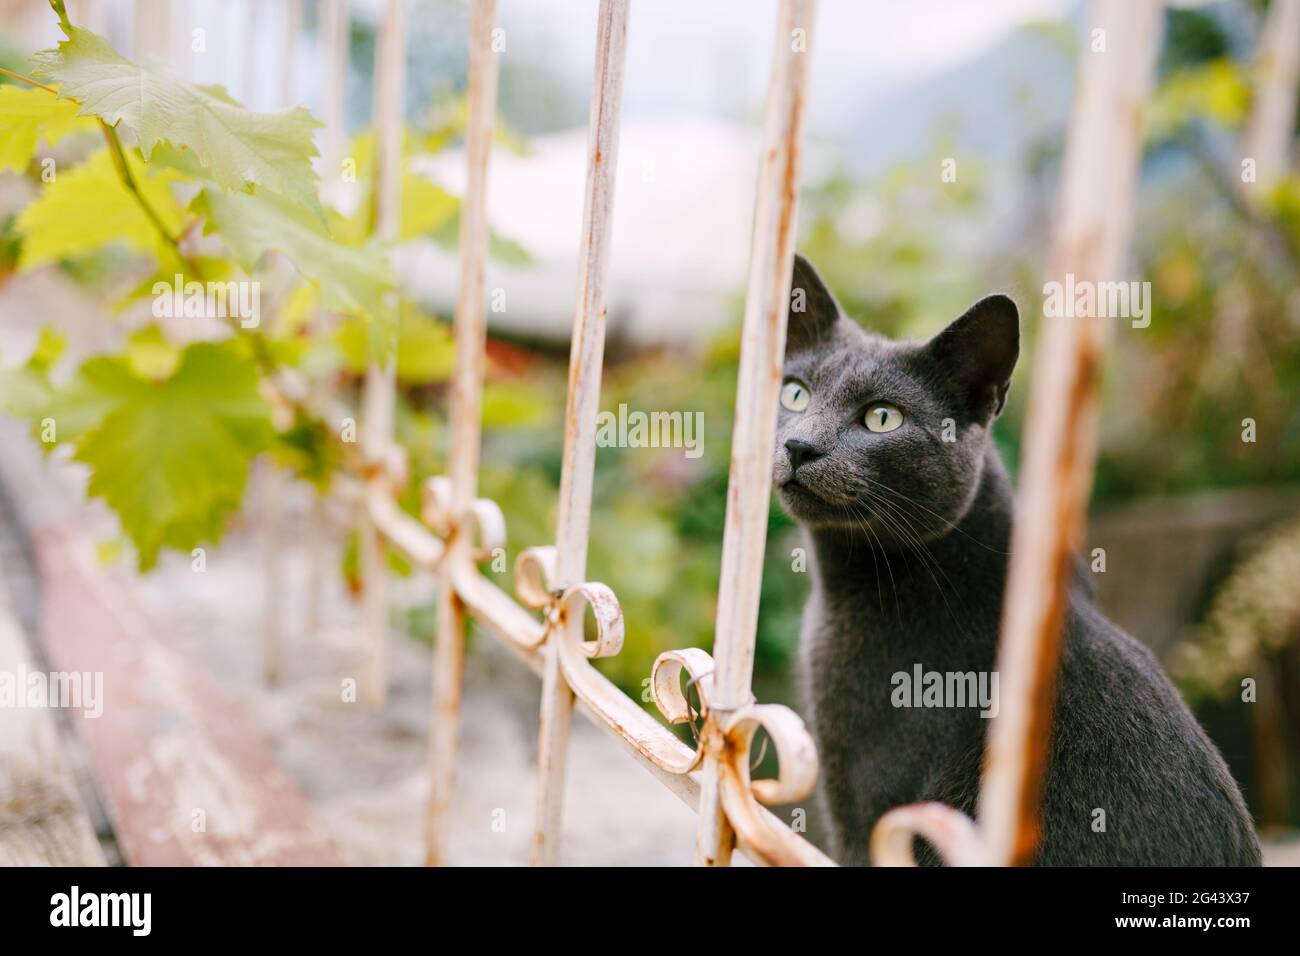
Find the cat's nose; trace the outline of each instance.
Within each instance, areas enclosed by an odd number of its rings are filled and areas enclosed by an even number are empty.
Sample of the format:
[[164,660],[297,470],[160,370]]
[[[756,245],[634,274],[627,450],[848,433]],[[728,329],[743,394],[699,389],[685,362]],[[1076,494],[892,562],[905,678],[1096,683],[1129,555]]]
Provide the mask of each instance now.
[[798,439],[790,439],[785,442],[785,446],[792,470],[797,471],[801,464],[812,461],[822,457],[824,453],[815,448],[812,444]]

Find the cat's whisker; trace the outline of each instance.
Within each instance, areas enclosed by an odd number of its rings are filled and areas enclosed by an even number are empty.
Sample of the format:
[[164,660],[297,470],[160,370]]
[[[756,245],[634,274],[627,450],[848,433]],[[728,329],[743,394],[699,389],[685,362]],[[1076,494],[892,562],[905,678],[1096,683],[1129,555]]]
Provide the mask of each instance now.
[[[918,555],[929,559],[929,563],[944,577],[953,593],[959,597],[960,591],[953,583],[944,570],[941,562],[936,558],[907,514],[900,502],[877,498],[874,503],[882,509],[886,509],[898,519],[906,523],[909,530],[913,549]],[[889,488],[882,483],[873,479],[868,479],[869,483],[878,488],[891,492],[906,501],[925,510],[929,510],[904,494]],[[962,532],[968,539],[995,553],[1005,553],[989,547]]]
[[[882,499],[876,499],[874,503],[877,507],[882,509],[881,516],[887,519],[892,515],[891,525],[922,560],[941,574],[951,590],[956,595],[958,590],[944,570],[940,561],[933,555],[928,546],[921,538],[906,514],[896,505]],[[906,524],[906,530],[899,526],[900,521]]]
[[898,593],[896,580],[892,570],[892,564],[889,560],[888,550],[874,530],[870,526],[869,517],[863,516],[858,519],[868,533],[876,542],[885,561],[891,582],[891,589],[893,593],[897,620],[901,622],[902,618],[901,604]]
[[[876,546],[869,536],[866,540],[867,549],[871,551],[871,562],[876,571],[876,604],[881,610],[885,610],[885,602],[884,593],[880,591],[880,562],[876,555]],[[839,505],[840,509],[844,510],[844,516],[848,520],[850,528],[857,526],[857,519],[848,505]],[[849,536],[849,556],[853,556],[853,546],[855,537]],[[894,592],[894,604],[897,604],[897,588]]]
[[943,522],[946,530],[957,532],[967,539],[993,553],[1001,555],[1008,555],[1007,551],[993,547],[975,538],[959,527],[957,523],[925,506],[911,497],[887,485],[875,478],[869,478],[865,480],[878,489],[893,495],[905,502],[928,513]]
[[[883,612],[884,608],[883,595],[880,588],[881,584],[881,577],[879,573],[879,563],[876,557],[876,545],[879,545],[881,554],[885,557],[895,601],[896,613],[901,618],[901,608],[898,597],[897,588],[893,575],[892,567],[889,563],[886,549],[876,536],[865,519],[859,515],[848,503],[838,506],[843,509],[851,527],[859,527],[870,536],[866,542],[871,552],[875,569],[878,597],[878,606]],[[854,537],[850,537],[850,554],[853,544]]]
[[958,590],[947,576],[939,562],[916,535],[913,528],[910,532],[900,524],[900,519],[906,522],[906,517],[894,511],[892,518],[886,500],[878,498],[873,503],[878,509],[877,514],[901,540],[904,545],[912,549],[917,556],[920,563],[930,577],[944,602],[949,614],[957,628],[963,635],[967,635],[967,629],[955,612],[943,586],[933,572],[936,568],[959,601]]

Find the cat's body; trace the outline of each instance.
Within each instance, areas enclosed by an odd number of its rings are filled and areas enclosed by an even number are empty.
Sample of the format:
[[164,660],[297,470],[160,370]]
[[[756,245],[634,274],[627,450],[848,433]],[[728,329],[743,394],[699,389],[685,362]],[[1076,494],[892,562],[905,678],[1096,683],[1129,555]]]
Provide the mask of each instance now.
[[[870,335],[845,319],[810,267],[799,261],[794,286],[806,290],[809,311],[791,314],[786,388],[808,393],[785,402],[778,425],[774,481],[788,510],[805,526],[814,586],[805,613],[801,650],[807,707],[821,762],[820,792],[835,857],[845,864],[865,864],[871,828],[885,811],[903,804],[938,799],[974,815],[989,721],[977,706],[899,707],[897,675],[924,672],[990,674],[994,669],[1012,520],[1010,481],[988,437],[1019,349],[1015,306],[1000,297],[986,300],[929,343],[896,343]],[[1081,570],[1071,588],[1046,783],[1043,833],[1036,861],[1048,865],[1258,865],[1259,847],[1240,793],[1221,758],[1148,651],[1099,613]],[[863,410],[876,414],[878,429],[863,427]]]

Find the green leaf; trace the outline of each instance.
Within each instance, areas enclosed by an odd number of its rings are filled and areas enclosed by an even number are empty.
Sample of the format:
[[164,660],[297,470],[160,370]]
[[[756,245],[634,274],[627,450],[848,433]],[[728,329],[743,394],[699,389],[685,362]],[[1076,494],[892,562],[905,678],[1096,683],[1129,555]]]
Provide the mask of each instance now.
[[33,361],[11,369],[0,365],[0,409],[20,418],[29,419],[37,429],[49,403],[50,387],[44,370]]
[[[24,239],[18,267],[22,270],[88,253],[115,242],[140,252],[152,254],[161,262],[173,260],[173,251],[120,180],[107,150],[99,150],[80,166],[60,173],[20,215],[17,226]],[[170,190],[173,173],[151,176],[131,151],[126,160],[141,191],[173,236],[179,231],[184,216]]]
[[1146,135],[1153,141],[1158,142],[1171,138],[1196,120],[1205,119],[1234,130],[1244,121],[1250,102],[1250,90],[1247,76],[1238,65],[1226,59],[1212,61],[1174,73],[1157,88],[1144,108],[1146,119]]
[[[399,242],[436,234],[459,214],[460,199],[422,175],[406,171],[403,175],[400,198]],[[339,240],[351,245],[361,245],[371,236],[374,207],[373,190],[368,187],[362,191],[359,203],[348,215],[334,209],[327,212],[331,233]]]
[[252,458],[269,446],[272,433],[268,409],[258,392],[259,376],[255,365],[237,344],[202,342],[185,348],[174,375],[163,381],[150,381],[137,376],[126,358],[94,357],[84,364],[69,389],[55,399],[61,440],[70,432],[77,434],[75,457],[92,468],[88,492],[107,501],[137,549],[140,570],[154,566],[159,550],[165,546],[187,551],[201,543],[219,539],[227,518],[240,506]]
[[79,116],[76,104],[63,100],[44,90],[23,88],[15,85],[0,86],[0,170],[23,171],[31,161],[41,140],[52,146],[67,135],[82,129],[94,129],[93,121]]
[[288,428],[276,434],[270,454],[275,462],[321,491],[327,490],[334,474],[343,470],[344,462],[333,432],[325,422],[297,413]]
[[45,325],[40,331],[35,347],[24,365],[13,368],[0,367],[0,408],[21,419],[29,420],[32,426],[32,434],[39,441],[53,443],[57,438],[57,427],[52,435],[46,432],[44,420],[48,417],[53,391],[49,381],[49,372],[62,356],[67,346],[66,338],[59,331]]
[[553,405],[548,394],[537,384],[521,381],[489,382],[484,387],[482,403],[482,419],[484,429],[505,429],[536,426],[546,421]]
[[316,218],[274,194],[224,193],[205,188],[194,201],[192,208],[207,215],[206,232],[217,232],[244,268],[251,272],[265,253],[276,250],[289,258],[300,273],[317,284],[326,305],[337,310],[390,322],[391,314],[383,299],[393,284],[383,249],[374,243],[357,249],[335,242]]
[[128,341],[125,358],[133,374],[144,381],[164,381],[172,377],[177,371],[181,357],[179,349],[167,341],[158,327],[151,325],[131,335]]
[[[455,345],[451,330],[447,324],[420,313],[413,308],[402,308],[399,320],[396,351],[396,373],[399,383],[406,385],[428,385],[448,381],[455,365]],[[365,372],[373,351],[368,327],[356,319],[340,323],[333,338],[349,371],[358,375]]]
[[75,27],[64,27],[68,39],[60,42],[57,49],[37,53],[38,75],[59,81],[59,97],[81,101],[83,114],[94,115],[115,126],[123,121],[134,130],[146,162],[157,144],[164,141],[191,151],[214,180],[227,189],[241,191],[255,185],[283,194],[318,212],[312,131],[319,123],[302,107],[276,113],[258,113],[238,106],[223,88],[194,85],[160,65],[140,66],[119,55],[106,40],[90,31]]
[[63,333],[49,326],[43,326],[39,332],[37,342],[29,359],[29,366],[38,372],[45,373],[49,371],[65,353],[67,346],[67,340]]
[[[525,267],[534,265],[535,261],[524,247],[514,240],[491,231],[489,235],[489,257],[504,264],[516,267]],[[454,212],[428,234],[431,239],[444,249],[453,250],[459,246],[459,207]]]
[[460,204],[459,199],[421,175],[409,173],[403,176],[400,218],[400,239],[407,240],[432,234],[453,218],[458,216]]

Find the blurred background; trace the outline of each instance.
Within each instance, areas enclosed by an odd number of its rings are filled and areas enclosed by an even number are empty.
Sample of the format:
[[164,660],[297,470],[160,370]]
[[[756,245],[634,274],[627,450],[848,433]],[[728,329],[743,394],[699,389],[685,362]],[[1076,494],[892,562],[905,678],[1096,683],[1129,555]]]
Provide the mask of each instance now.
[[[1102,440],[1089,545],[1106,553],[1095,583],[1107,613],[1158,653],[1226,757],[1262,830],[1281,854],[1300,821],[1300,176],[1285,180],[1262,206],[1243,204],[1234,185],[1268,5],[1254,0],[1169,4],[1139,188],[1132,276],[1152,282],[1151,326],[1117,325],[1106,373]],[[704,455],[690,460],[678,449],[600,448],[588,575],[613,587],[626,614],[626,648],[599,668],[639,700],[655,655],[670,648],[711,646],[724,512],[740,316],[775,4],[751,0],[633,3],[610,273],[609,342],[601,407],[703,412]],[[816,25],[799,243],[856,320],[887,335],[927,337],[988,291],[1005,290],[1019,302],[1031,354],[1085,5],[1069,0],[918,0],[874,3],[822,0]],[[504,311],[491,312],[481,493],[503,507],[510,551],[552,540],[581,214],[595,0],[502,1],[501,118],[487,194],[494,249],[486,285],[507,291]],[[447,386],[453,364],[449,319],[455,299],[468,10],[464,0],[410,0],[406,111],[421,213],[396,256],[411,307],[401,316],[398,428],[418,478],[441,473]],[[326,69],[318,5],[307,0],[293,34],[277,0],[89,0],[81,19],[130,57],[161,57],[188,79],[222,84],[249,107],[282,107],[285,93],[320,116]],[[147,320],[139,302],[104,313],[141,280],[125,253],[106,252],[23,271],[15,219],[34,192],[31,172],[0,175],[0,360],[11,366],[33,353],[41,324],[61,324],[84,355]],[[247,559],[198,583],[180,554],[133,582],[237,696],[250,694],[252,666],[221,637],[256,618],[256,517],[243,518],[222,547]],[[411,710],[402,766],[371,765],[359,740],[350,766],[367,787],[337,800],[335,820],[418,777],[434,611],[427,580],[407,579],[391,624],[400,640],[397,705]],[[798,533],[776,507],[771,514],[755,677],[758,699],[800,705],[791,679],[806,577],[790,570]],[[357,558],[346,525],[307,545],[311,493],[291,492],[287,621],[308,619],[305,565],[321,550],[338,566],[318,626],[346,627]],[[502,788],[512,759],[528,772],[536,690],[518,690],[479,638],[472,641],[469,695],[508,694],[522,742],[507,753],[475,736],[492,718],[470,700],[465,759],[492,766]],[[314,381],[354,396],[367,360],[365,331],[351,321],[282,327]],[[368,155],[378,1],[352,0],[348,45],[345,156]],[[277,703],[247,700],[308,793],[336,796],[349,785],[294,748],[304,720],[281,689]],[[60,38],[44,2],[0,0],[0,66],[25,71],[27,54]],[[1022,360],[996,440],[1014,469],[1030,370]],[[129,547],[106,520],[94,526],[104,564],[130,571]],[[10,477],[8,535],[18,541],[35,490]],[[363,179],[335,195],[343,215],[366,201]],[[294,636],[308,670],[317,638],[304,628]],[[1241,678],[1258,681],[1259,702],[1242,705]],[[658,860],[650,839],[620,854]],[[1257,441],[1242,442],[1242,419],[1257,422]],[[379,840],[378,822],[351,842]]]

